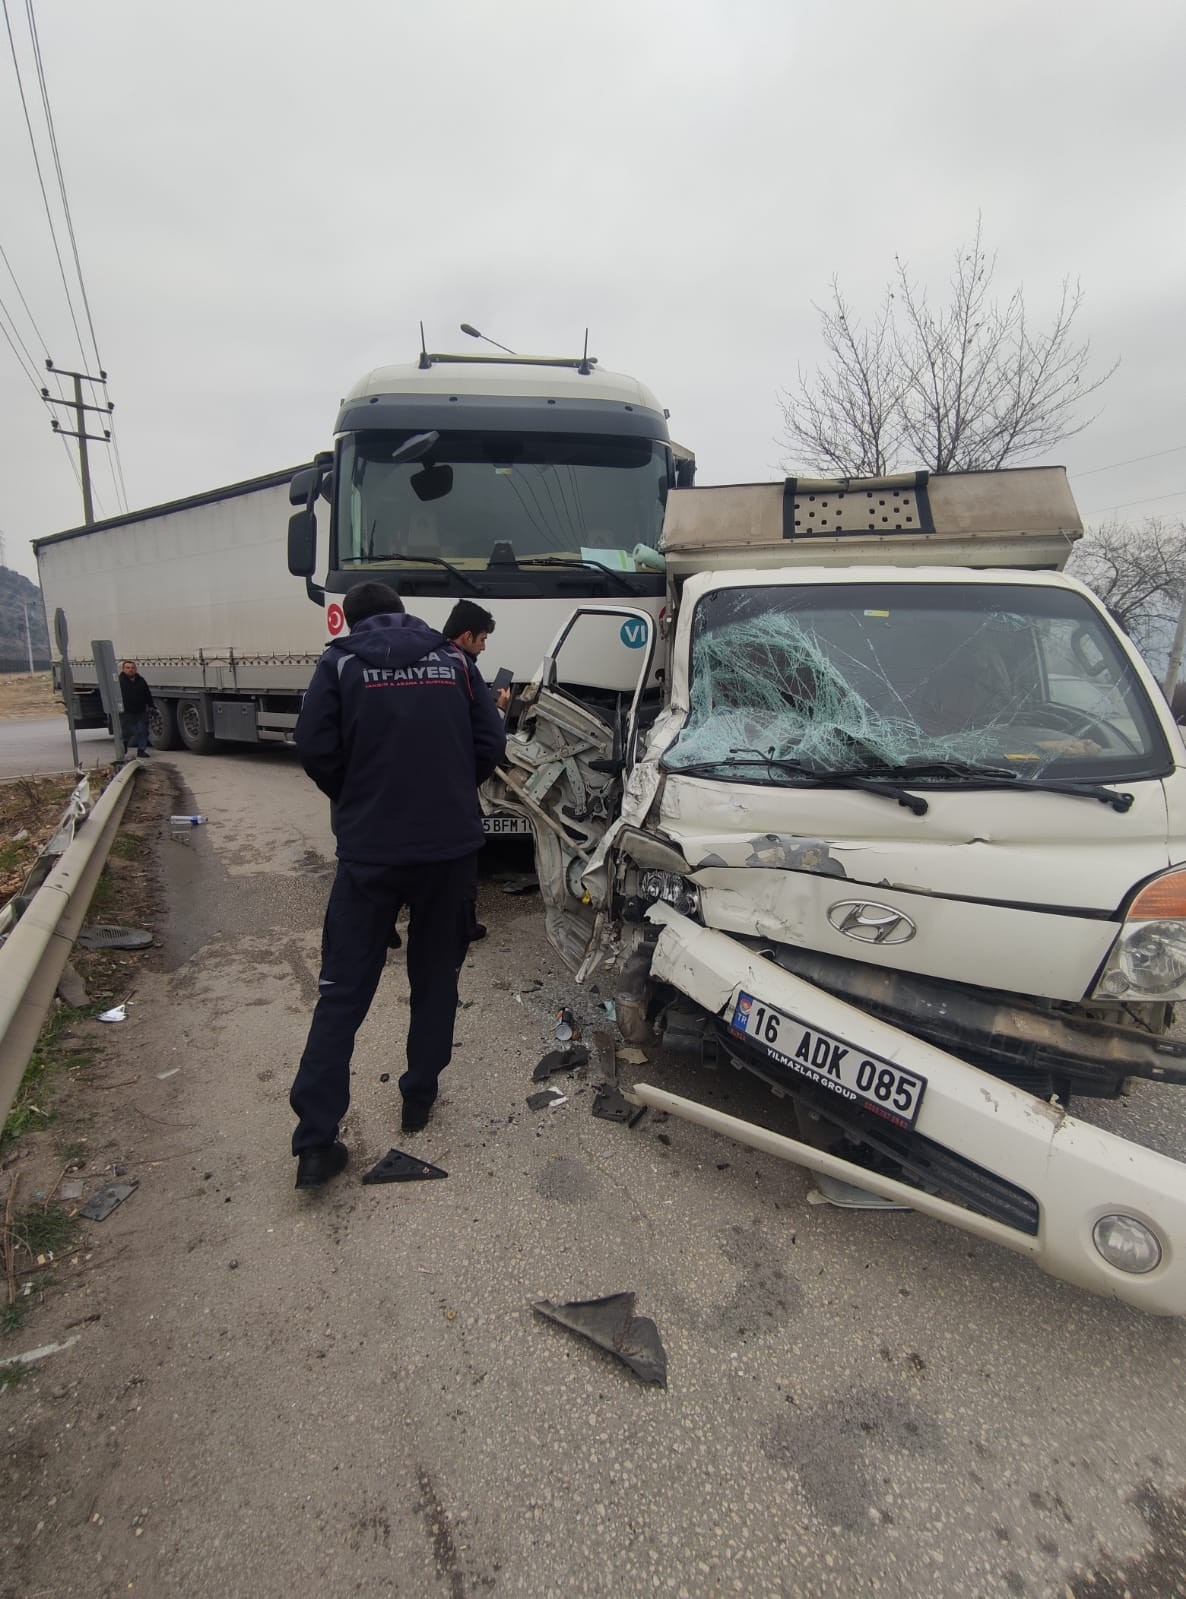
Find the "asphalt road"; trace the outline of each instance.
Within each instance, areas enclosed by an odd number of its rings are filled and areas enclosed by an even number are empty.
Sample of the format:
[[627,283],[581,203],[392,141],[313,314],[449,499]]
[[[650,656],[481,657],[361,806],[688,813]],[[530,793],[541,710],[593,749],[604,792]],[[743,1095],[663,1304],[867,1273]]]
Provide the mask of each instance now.
[[[54,717],[11,720],[0,723],[0,779],[18,776],[71,771],[74,764],[67,721],[60,715]],[[114,754],[114,739],[104,730],[89,729],[77,733],[79,761],[86,770],[111,760]]]
[[[138,984],[128,1024],[104,1035],[110,1079],[129,1107],[117,1151],[142,1187],[105,1225],[105,1242],[126,1244],[116,1272],[89,1287],[99,1319],[48,1369],[41,1418],[9,1440],[35,1486],[23,1528],[38,1514],[48,1529],[26,1559],[27,1592],[169,1595],[474,1595],[1031,1596],[1147,1599],[1185,1593],[1183,1324],[1147,1318],[1049,1279],[1020,1259],[913,1214],[853,1213],[814,1203],[808,1175],[683,1123],[648,1117],[632,1131],[592,1118],[589,1079],[555,1078],[570,1096],[557,1110],[528,1112],[531,1068],[552,1043],[559,1004],[591,1023],[603,996],[571,988],[543,940],[538,898],[510,897],[488,873],[480,910],[491,931],[464,970],[457,1054],[430,1130],[410,1141],[396,1131],[406,988],[400,957],[392,959],[356,1052],[348,1172],[321,1195],[294,1193],[287,1091],[316,989],[318,926],[332,871],[326,807],[284,750],[210,758],[154,756],[167,906],[162,952]],[[656,1322],[669,1358],[669,1388],[646,1387],[616,1360],[532,1314],[532,1301],[586,1298],[627,1289]],[[778,1103],[736,1076],[701,1076],[653,1051],[649,1079],[780,1126]],[[1186,1101],[1163,1089],[1100,1112],[1101,1119],[1184,1153]],[[362,1187],[361,1172],[395,1144],[446,1168],[448,1181]],[[168,840],[164,816],[181,804],[210,816],[185,847]]]

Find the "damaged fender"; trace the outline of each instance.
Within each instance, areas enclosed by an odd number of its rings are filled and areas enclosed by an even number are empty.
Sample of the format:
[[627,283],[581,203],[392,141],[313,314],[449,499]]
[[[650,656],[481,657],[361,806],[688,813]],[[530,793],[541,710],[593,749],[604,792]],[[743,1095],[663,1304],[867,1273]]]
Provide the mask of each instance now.
[[[654,953],[651,975],[670,984],[708,1011],[723,1017],[740,989],[849,1043],[923,1075],[928,1081],[916,1124],[917,1132],[1026,1191],[1039,1204],[1036,1236],[889,1177],[867,1171],[796,1140],[784,1138],[640,1084],[634,1089],[637,1100],[682,1114],[811,1169],[848,1180],[1029,1257],[1051,1275],[1154,1314],[1186,1315],[1186,1165],[1088,1124],[841,1000],[747,949],[725,934],[704,928],[661,902],[649,910],[648,919],[662,928]],[[1135,1217],[1155,1233],[1162,1249],[1159,1265],[1141,1276],[1124,1272],[1105,1261],[1092,1242],[1095,1222],[1110,1213]]]

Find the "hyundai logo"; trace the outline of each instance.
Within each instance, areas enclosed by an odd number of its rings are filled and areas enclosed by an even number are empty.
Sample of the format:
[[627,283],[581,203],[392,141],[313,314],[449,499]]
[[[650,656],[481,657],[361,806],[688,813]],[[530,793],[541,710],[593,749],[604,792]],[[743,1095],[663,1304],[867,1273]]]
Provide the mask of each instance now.
[[917,930],[913,921],[903,913],[881,903],[851,900],[834,903],[827,912],[829,923],[842,934],[859,941],[875,944],[897,944],[907,942],[915,936]]

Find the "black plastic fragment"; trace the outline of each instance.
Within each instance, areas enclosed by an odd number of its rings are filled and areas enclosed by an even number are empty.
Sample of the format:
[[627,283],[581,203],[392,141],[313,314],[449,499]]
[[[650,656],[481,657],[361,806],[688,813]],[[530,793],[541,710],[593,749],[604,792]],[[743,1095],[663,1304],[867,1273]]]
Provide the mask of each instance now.
[[128,1182],[120,1182],[109,1185],[93,1196],[81,1210],[79,1214],[88,1219],[99,1221],[105,1220],[113,1210],[136,1191],[139,1183],[135,1180]]
[[587,1064],[589,1060],[589,1050],[585,1047],[579,1045],[568,1049],[549,1052],[539,1061],[532,1074],[532,1082],[543,1082],[555,1074],[568,1071]]
[[533,1309],[540,1316],[583,1336],[620,1359],[644,1381],[667,1387],[667,1357],[655,1323],[650,1318],[633,1314],[636,1296],[632,1291],[585,1301],[575,1301],[558,1304],[546,1299],[534,1302]]
[[414,1181],[448,1177],[448,1173],[438,1167],[393,1148],[363,1176],[362,1183],[369,1184]]
[[609,1084],[603,1084],[598,1090],[592,1105],[592,1114],[600,1118],[633,1127],[646,1113],[647,1106],[637,1106],[628,1101],[617,1088]]
[[552,1089],[548,1089],[527,1096],[526,1102],[530,1111],[537,1112],[548,1108],[567,1097]]

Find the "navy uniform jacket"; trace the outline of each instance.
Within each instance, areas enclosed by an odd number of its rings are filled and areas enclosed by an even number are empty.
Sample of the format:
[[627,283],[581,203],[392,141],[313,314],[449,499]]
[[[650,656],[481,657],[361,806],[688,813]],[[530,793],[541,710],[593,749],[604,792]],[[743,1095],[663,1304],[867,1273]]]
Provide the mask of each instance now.
[[334,804],[338,858],[380,865],[457,859],[482,847],[483,835],[477,789],[505,756],[505,731],[492,696],[463,653],[417,617],[401,613],[385,613],[363,620],[347,635],[331,642],[316,668],[296,723],[295,742],[305,771]]

